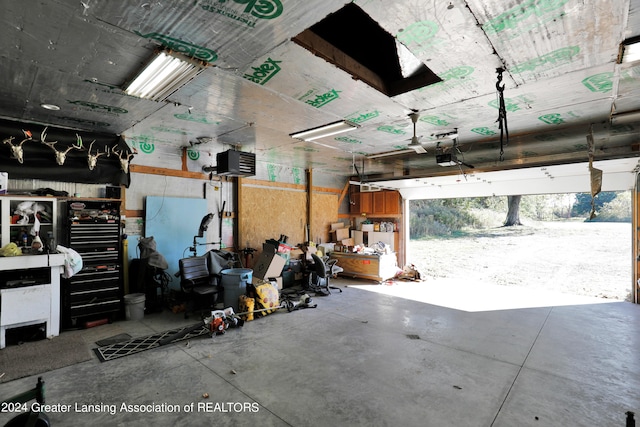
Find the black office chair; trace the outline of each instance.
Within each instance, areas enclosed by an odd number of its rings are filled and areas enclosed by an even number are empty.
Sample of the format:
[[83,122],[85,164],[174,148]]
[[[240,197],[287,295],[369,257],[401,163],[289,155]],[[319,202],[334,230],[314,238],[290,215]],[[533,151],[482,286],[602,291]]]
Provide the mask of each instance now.
[[190,299],[186,302],[190,303],[185,312],[185,318],[188,318],[189,313],[199,310],[202,316],[204,310],[210,310],[214,308],[220,289],[217,276],[210,273],[207,256],[196,256],[194,257],[179,259],[180,286],[183,293]]
[[308,285],[308,289],[320,295],[327,295],[331,294],[331,288],[343,292],[341,288],[330,286],[330,278],[334,275],[332,269],[336,262],[331,263],[331,265],[325,264],[322,259],[315,254],[310,254],[314,262],[313,269],[309,274]]

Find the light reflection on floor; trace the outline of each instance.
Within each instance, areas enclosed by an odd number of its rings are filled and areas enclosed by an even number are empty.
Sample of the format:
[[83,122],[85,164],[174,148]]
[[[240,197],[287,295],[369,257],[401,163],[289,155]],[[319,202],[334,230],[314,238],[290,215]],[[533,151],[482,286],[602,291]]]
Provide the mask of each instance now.
[[350,284],[349,287],[393,296],[463,311],[472,312],[503,310],[526,308],[558,306],[612,303],[619,300],[563,294],[514,286],[505,286],[454,279],[439,278],[435,279],[430,278],[421,282],[402,281],[388,282],[381,284]]

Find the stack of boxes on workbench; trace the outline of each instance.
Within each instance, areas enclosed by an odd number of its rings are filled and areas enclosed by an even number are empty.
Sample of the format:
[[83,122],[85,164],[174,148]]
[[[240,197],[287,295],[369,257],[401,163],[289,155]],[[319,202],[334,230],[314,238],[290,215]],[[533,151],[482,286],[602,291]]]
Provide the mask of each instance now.
[[343,223],[332,223],[330,233],[330,241],[335,243],[334,250],[340,252],[348,250],[354,246],[354,239],[350,235],[350,230],[349,226],[345,227]]

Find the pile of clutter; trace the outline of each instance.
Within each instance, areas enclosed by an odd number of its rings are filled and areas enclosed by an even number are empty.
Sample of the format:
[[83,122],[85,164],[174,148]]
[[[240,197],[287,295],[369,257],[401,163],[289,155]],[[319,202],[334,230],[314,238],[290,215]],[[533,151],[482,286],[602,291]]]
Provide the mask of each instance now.
[[[243,326],[246,321],[254,320],[255,317],[261,317],[274,312],[279,309],[286,308],[288,312],[305,308],[315,308],[318,304],[312,304],[312,299],[308,294],[304,294],[295,300],[288,296],[280,303],[273,304],[269,303],[269,307],[265,308],[254,309],[255,305],[255,298],[251,298],[244,296],[241,299],[241,310],[247,310],[240,313],[236,314],[233,307],[229,307],[222,310],[213,310],[210,316],[203,319],[204,324],[213,336],[224,335],[229,328],[238,328]],[[279,300],[276,293],[275,301],[272,294],[272,302]]]
[[240,327],[244,325],[244,320],[239,316],[234,313],[233,307],[229,307],[223,310],[215,310],[211,312],[211,316],[203,319],[204,324],[208,327],[213,336],[225,334],[227,329]]

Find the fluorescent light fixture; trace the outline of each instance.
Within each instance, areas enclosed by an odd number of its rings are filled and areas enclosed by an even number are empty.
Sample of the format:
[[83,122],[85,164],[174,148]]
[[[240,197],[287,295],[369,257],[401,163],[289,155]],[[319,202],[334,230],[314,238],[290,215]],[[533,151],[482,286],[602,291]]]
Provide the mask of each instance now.
[[620,46],[620,50],[619,54],[618,63],[627,63],[634,62],[640,60],[640,36],[636,36],[623,41]]
[[416,153],[416,151],[412,149],[407,149],[403,150],[398,150],[379,153],[365,155],[365,157],[369,159],[373,159],[403,155],[412,153]]
[[61,109],[60,106],[53,104],[48,103],[44,103],[40,105],[42,108],[53,111],[58,111]]
[[293,138],[305,141],[310,141],[338,134],[356,129],[360,127],[358,124],[345,120],[340,120],[342,121],[334,122],[326,125],[295,133],[289,135]]
[[200,73],[206,68],[206,63],[171,51],[160,51],[147,65],[128,85],[125,89],[125,93],[132,96],[158,101],[162,101],[183,86]]

